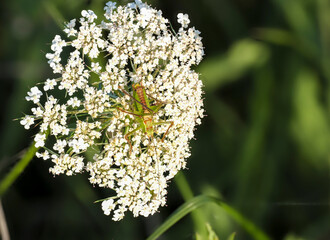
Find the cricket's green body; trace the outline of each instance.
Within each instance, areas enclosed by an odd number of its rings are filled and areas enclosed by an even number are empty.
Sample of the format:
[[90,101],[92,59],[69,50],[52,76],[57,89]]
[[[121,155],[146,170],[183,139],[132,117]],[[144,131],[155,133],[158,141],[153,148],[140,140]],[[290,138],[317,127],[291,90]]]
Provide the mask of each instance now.
[[154,134],[153,127],[153,114],[158,111],[161,106],[162,105],[151,106],[145,90],[140,84],[134,84],[133,87],[133,98],[139,101],[135,101],[135,111],[141,115],[138,119],[140,123],[143,132],[145,132],[148,136],[149,137],[153,137],[153,132]]
[[132,96],[122,89],[123,93],[124,93],[131,97],[134,101],[132,112],[124,110],[125,109],[118,108],[119,110],[132,115],[136,116],[136,120],[139,122],[139,126],[135,129],[125,134],[125,138],[128,142],[132,149],[131,143],[128,137],[140,129],[150,138],[153,138],[154,132],[154,126],[164,124],[171,124],[170,125],[166,132],[163,136],[162,141],[163,141],[169,129],[173,124],[173,122],[161,121],[163,122],[153,122],[153,115],[159,111],[164,104],[159,101],[155,99],[155,101],[160,103],[154,105],[150,105],[150,101],[144,87],[141,84],[137,83],[132,85],[133,91],[133,96]]

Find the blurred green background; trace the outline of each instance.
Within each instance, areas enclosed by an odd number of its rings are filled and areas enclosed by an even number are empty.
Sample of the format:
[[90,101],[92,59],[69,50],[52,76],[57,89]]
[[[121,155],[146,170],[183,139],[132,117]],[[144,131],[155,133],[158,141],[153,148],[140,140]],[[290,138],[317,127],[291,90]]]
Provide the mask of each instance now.
[[[191,24],[201,31],[206,54],[202,63],[196,68],[204,82],[206,116],[196,132],[196,139],[191,143],[192,155],[184,172],[195,194],[205,194],[219,196],[262,229],[273,239],[313,239],[330,240],[330,34],[330,0],[154,0],[148,2],[158,9],[178,28],[175,16],[180,12],[189,13]],[[151,218],[133,218],[129,213],[121,222],[113,222],[110,217],[104,216],[99,205],[92,202],[107,196],[107,191],[90,186],[86,174],[70,177],[62,176],[54,177],[47,171],[51,164],[35,158],[2,199],[9,229],[12,239],[145,239],[178,207],[184,202],[174,182],[170,183],[167,205]],[[14,118],[22,117],[24,112],[28,113],[30,105],[24,99],[27,91],[38,82],[53,76],[45,58],[45,53],[49,51],[51,41],[56,34],[62,34],[63,22],[80,16],[81,9],[92,9],[101,15],[105,1],[97,0],[78,0],[74,1],[58,0],[0,0],[0,110],[0,169],[1,179],[14,166],[21,156],[21,151],[30,144],[34,132],[25,130]],[[236,239],[252,239],[249,235],[220,208],[214,205],[203,206],[203,214],[221,240],[233,232],[237,233]],[[191,219],[188,215],[159,239],[193,239],[195,232]]]

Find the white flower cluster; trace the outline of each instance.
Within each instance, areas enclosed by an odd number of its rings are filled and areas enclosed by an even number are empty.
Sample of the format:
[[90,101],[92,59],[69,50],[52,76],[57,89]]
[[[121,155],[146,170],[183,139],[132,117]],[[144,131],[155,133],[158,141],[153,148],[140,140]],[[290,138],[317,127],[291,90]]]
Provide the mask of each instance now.
[[[112,2],[106,3],[104,20],[97,23],[97,17],[92,10],[82,11],[82,16],[78,21],[74,19],[67,23],[64,31],[70,40],[65,42],[58,34],[54,39],[51,46],[53,52],[46,55],[48,62],[54,73],[59,73],[61,77],[46,80],[42,92],[36,87],[31,88],[26,99],[36,104],[31,115],[26,115],[20,122],[27,129],[37,121],[41,131],[35,137],[36,146],[44,149],[36,155],[46,160],[50,159],[55,165],[49,171],[55,175],[60,174],[72,175],[85,170],[90,174],[91,184],[114,190],[114,196],[103,200],[102,208],[106,216],[113,212],[113,219],[117,221],[123,218],[128,209],[135,216],[142,215],[147,216],[156,212],[159,207],[165,205],[167,182],[186,166],[186,160],[190,155],[189,142],[194,136],[193,132],[196,124],[200,124],[203,116],[202,84],[197,73],[190,68],[199,63],[203,55],[203,48],[199,31],[187,27],[190,22],[187,14],[178,13],[178,22],[181,26],[177,33],[170,30],[169,23],[162,13],[137,0],[124,6],[117,6]],[[61,54],[64,47],[71,51],[66,62],[62,61]],[[143,93],[143,100],[135,98],[138,90],[134,87],[138,85]],[[86,150],[94,153],[93,159],[86,159],[85,154]],[[55,98],[56,94],[62,97]]]

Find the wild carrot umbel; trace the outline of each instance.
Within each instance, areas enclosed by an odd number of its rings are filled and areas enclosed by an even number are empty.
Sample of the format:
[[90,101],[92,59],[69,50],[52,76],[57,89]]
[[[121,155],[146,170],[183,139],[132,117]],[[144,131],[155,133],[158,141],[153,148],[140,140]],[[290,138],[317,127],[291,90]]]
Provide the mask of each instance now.
[[[52,52],[45,55],[50,66],[58,77],[44,81],[42,92],[36,87],[31,88],[26,99],[33,102],[32,114],[26,115],[20,122],[28,129],[35,124],[41,129],[35,137],[36,146],[44,149],[36,154],[45,160],[51,160],[54,164],[49,171],[55,175],[61,174],[72,175],[86,170],[90,174],[89,181],[94,185],[114,190],[116,194],[102,201],[102,209],[107,216],[113,211],[113,220],[121,220],[128,209],[135,216],[141,215],[147,216],[156,212],[159,207],[165,205],[167,182],[181,169],[185,167],[187,159],[190,155],[189,142],[194,136],[193,132],[196,124],[200,124],[203,116],[202,84],[197,73],[190,68],[199,63],[204,55],[199,31],[188,27],[189,19],[187,15],[179,14],[178,21],[181,25],[177,33],[172,31],[167,19],[162,17],[162,13],[139,1],[120,6],[108,1],[105,8],[105,18],[97,23],[97,17],[92,10],[83,10],[80,20],[72,19],[64,30],[69,40],[63,40],[59,35],[55,36],[51,46]],[[91,148],[95,153],[93,159],[86,160],[84,153]],[[70,52],[67,59],[60,59],[64,48]],[[55,96],[58,92],[63,92],[62,97]]]

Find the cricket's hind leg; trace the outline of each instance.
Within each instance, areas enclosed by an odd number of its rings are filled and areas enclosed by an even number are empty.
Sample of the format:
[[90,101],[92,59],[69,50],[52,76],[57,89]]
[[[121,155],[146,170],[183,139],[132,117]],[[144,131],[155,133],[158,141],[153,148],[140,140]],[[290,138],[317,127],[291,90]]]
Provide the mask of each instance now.
[[161,122],[157,122],[152,124],[155,125],[159,125],[170,124],[163,136],[161,140],[163,142],[165,138],[165,137],[168,133],[169,129],[174,125],[174,122],[172,121],[163,121]]
[[125,134],[124,136],[130,147],[130,151],[129,153],[131,156],[132,150],[132,144],[129,138],[129,136],[136,132],[137,131],[141,129],[141,126],[140,126],[136,128],[135,129]]

